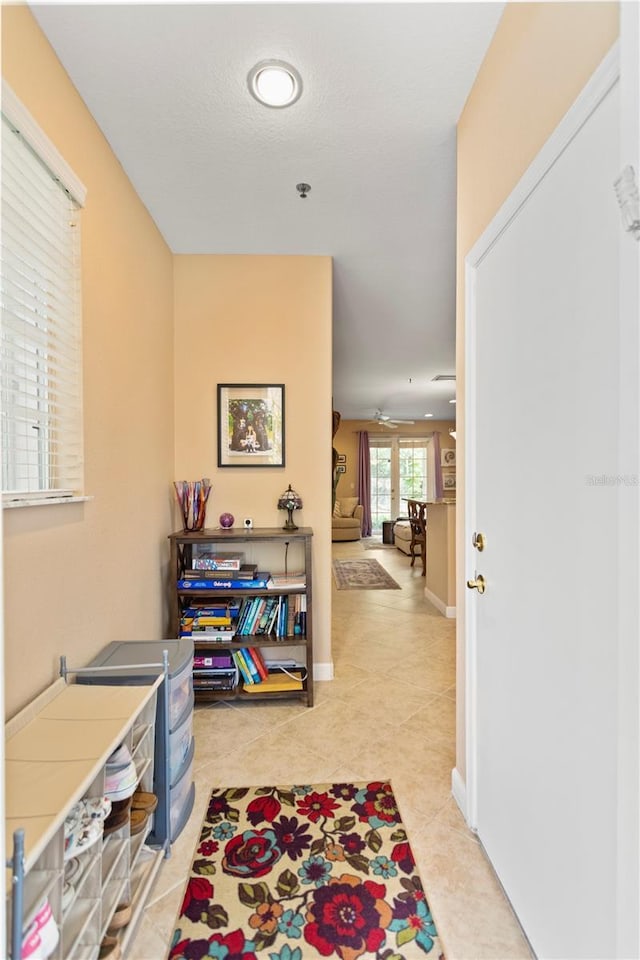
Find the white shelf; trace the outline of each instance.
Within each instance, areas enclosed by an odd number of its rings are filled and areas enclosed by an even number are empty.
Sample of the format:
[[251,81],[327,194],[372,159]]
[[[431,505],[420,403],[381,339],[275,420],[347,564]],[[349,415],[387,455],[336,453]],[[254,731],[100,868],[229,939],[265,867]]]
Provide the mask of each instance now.
[[[99,946],[117,905],[127,898],[137,902],[139,913],[150,888],[144,877],[139,883],[134,876],[145,834],[130,836],[128,823],[78,856],[86,861],[72,901],[63,912],[62,899],[65,867],[63,855],[64,821],[71,808],[85,797],[103,796],[106,759],[124,742],[134,757],[139,780],[153,782],[156,693],[163,679],[162,674],[149,684],[132,686],[67,685],[60,680],[6,725],[6,849],[12,850],[14,831],[24,830],[23,917],[16,920],[24,931],[41,902],[47,896],[60,932],[60,942],[50,960],[97,960]],[[9,917],[12,908],[9,883]],[[121,943],[126,938],[126,928],[121,933]],[[158,853],[157,871],[162,852]],[[6,955],[11,957],[10,943]]]

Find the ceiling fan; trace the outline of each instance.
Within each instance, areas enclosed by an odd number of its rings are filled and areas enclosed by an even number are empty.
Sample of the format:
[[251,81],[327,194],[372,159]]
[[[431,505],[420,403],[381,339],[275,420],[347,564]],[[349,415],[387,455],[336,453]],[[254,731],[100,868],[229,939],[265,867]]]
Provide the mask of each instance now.
[[397,424],[414,424],[415,420],[403,419],[395,419],[383,414],[380,410],[376,410],[374,417],[370,422],[383,426],[389,429],[397,429]]

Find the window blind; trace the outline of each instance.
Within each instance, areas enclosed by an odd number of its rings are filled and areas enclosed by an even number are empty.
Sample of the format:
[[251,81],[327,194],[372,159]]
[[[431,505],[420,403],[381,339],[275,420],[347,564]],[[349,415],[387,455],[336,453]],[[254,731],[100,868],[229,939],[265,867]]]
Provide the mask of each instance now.
[[80,208],[59,176],[33,147],[33,121],[22,123],[14,115],[7,118],[3,88],[0,270],[2,319],[0,343],[2,486],[5,499],[80,495],[83,491],[82,393],[80,293]]

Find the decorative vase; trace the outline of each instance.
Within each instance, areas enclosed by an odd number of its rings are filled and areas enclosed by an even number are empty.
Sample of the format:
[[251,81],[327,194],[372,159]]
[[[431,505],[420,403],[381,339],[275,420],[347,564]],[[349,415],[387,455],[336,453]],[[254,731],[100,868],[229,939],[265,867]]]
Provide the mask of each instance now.
[[220,514],[219,521],[220,527],[227,529],[233,527],[234,521],[234,516],[227,512]]

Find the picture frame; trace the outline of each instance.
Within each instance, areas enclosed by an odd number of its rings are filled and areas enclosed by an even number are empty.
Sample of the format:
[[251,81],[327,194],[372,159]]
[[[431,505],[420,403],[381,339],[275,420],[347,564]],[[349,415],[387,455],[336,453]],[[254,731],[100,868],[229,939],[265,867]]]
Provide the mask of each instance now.
[[456,490],[456,477],[455,473],[452,473],[443,475],[443,490]]
[[456,467],[456,448],[442,448],[441,451],[441,466],[448,467]]
[[280,468],[285,466],[285,384],[217,384],[217,425],[218,467],[265,467]]
[[342,474],[346,473],[346,465],[343,463],[339,463],[336,467],[336,471],[338,474]]
[[337,457],[337,463],[340,464],[346,464],[346,455],[344,454],[338,454]]

